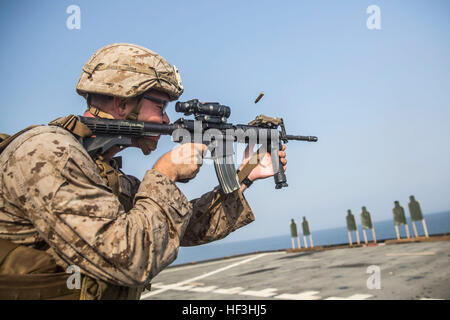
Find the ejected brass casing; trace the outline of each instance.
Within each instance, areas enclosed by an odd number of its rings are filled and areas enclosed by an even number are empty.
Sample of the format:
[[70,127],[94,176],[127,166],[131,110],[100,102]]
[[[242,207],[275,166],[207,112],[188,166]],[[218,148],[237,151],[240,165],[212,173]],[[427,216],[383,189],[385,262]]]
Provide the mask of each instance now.
[[255,105],[258,101],[259,102],[260,99],[264,96],[264,92],[261,92],[258,96],[255,101]]

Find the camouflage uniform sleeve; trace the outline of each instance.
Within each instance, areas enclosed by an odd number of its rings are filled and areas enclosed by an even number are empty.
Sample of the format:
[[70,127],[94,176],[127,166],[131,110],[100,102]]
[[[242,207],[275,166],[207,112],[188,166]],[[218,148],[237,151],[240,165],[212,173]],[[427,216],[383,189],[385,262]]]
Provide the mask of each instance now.
[[226,195],[222,193],[219,189],[215,190],[204,195],[199,199],[192,200],[193,208],[193,213],[184,235],[181,241],[181,246],[192,246],[202,244],[216,240],[222,239],[235,230],[244,226],[255,220],[253,213],[241,191],[236,191]]
[[76,265],[89,275],[114,284],[128,286],[144,286],[159,272],[172,262],[176,258],[180,240],[187,226],[194,207],[170,179],[154,170],[147,171],[136,195],[134,207],[127,213],[100,176],[95,164],[76,139],[63,129],[47,127],[30,133],[28,139],[20,145],[16,145],[4,169],[5,189],[9,201],[14,202],[33,224],[41,237],[52,247],[50,251],[58,261],[63,261],[67,265]]

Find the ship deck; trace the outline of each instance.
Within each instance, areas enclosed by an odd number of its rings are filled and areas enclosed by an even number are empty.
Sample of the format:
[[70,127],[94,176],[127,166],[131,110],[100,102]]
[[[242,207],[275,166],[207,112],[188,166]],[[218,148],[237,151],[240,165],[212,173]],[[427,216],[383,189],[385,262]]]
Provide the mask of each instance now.
[[164,270],[153,279],[151,291],[146,291],[141,295],[142,300],[275,300],[281,299],[292,300],[323,300],[352,299],[357,300],[378,299],[450,299],[450,241],[435,241],[396,243],[387,242],[372,246],[322,248],[265,252],[261,252],[211,261],[170,267]]

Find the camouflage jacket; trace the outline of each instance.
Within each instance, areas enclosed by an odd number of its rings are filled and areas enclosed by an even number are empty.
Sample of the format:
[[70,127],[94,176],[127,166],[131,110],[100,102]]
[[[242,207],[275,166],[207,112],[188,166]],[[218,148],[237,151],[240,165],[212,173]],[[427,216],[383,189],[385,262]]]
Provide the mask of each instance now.
[[154,170],[148,170],[136,191],[133,208],[127,212],[99,174],[97,166],[74,136],[64,129],[53,126],[38,126],[17,137],[0,155],[0,238],[47,251],[64,269],[69,265],[77,265],[86,274],[113,284],[134,287],[147,285],[154,276],[176,259],[179,245],[186,246],[198,245],[222,238],[237,229],[253,221],[254,215],[240,190],[227,195],[221,194],[218,205],[211,206],[219,197],[220,191],[216,190],[205,194],[200,198],[189,202],[175,184],[164,175]]

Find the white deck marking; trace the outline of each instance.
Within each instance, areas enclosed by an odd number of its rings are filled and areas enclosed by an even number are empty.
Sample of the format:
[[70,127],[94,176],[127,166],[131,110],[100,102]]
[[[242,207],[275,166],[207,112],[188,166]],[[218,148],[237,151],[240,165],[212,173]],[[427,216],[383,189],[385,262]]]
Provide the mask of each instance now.
[[280,299],[299,300],[317,300],[321,299],[321,297],[315,295],[319,293],[318,291],[306,291],[296,294],[282,294],[275,297],[275,298]]
[[[195,288],[195,285],[182,285],[172,288],[173,290],[180,291],[189,291],[194,288]],[[168,286],[170,286],[169,284]]]
[[302,258],[298,258],[298,261],[301,262],[316,262],[321,260],[319,259],[314,259]]
[[372,295],[366,294],[355,294],[346,298],[340,297],[330,297],[323,300],[364,300],[369,298],[373,296]]
[[162,283],[155,283],[157,284],[152,284],[152,287],[161,289],[170,288],[171,290],[182,291],[190,291],[191,289],[196,288],[196,285],[194,284],[188,284],[182,285],[175,287],[170,286],[172,285],[165,285]]
[[222,260],[217,261],[205,262],[201,262],[190,265],[183,265],[179,266],[177,265],[171,266],[171,267],[160,272],[160,274],[165,274],[170,272],[179,271],[184,271],[189,269],[196,268],[213,265],[216,264],[223,264],[231,262],[244,260],[247,257],[235,257],[231,258],[227,258]]
[[436,252],[417,252],[415,253],[389,253],[385,255],[387,256],[424,256],[435,255]]
[[151,296],[153,296],[166,291],[172,289],[182,286],[184,284],[199,280],[208,277],[212,275],[229,269],[248,262],[255,260],[264,256],[268,254],[269,253],[263,253],[236,263],[227,266],[208,273],[204,274],[200,276],[196,277],[186,280],[173,284],[152,292],[147,293],[141,296],[141,299],[145,299]]
[[197,292],[201,292],[199,293],[205,292],[209,292],[217,288],[217,286],[208,286],[206,287],[199,287],[191,289],[188,291]]
[[204,286],[204,283],[200,282],[190,282],[186,284],[189,284],[187,285],[200,286]]
[[277,294],[276,291],[279,289],[275,288],[267,288],[265,289],[256,291],[254,290],[249,290],[239,293],[239,295],[246,295],[260,297],[271,297]]
[[[194,263],[191,265],[175,265],[168,268],[160,272],[160,274],[165,274],[171,272],[179,271],[183,271],[189,269],[196,268],[213,265],[216,264],[223,264],[228,262],[239,261],[243,260],[248,257],[246,256],[248,255],[244,256],[228,257],[217,261],[203,262]],[[277,252],[268,252],[264,254],[271,255],[281,254],[285,254],[287,253],[283,251]]]
[[[236,287],[225,289],[216,289],[218,286],[199,287],[195,287],[195,285],[189,284],[180,285],[176,287],[172,285],[165,285],[162,283],[156,283],[152,285],[152,287],[170,290],[196,292],[201,293],[206,292],[210,292],[222,294],[237,295],[235,294],[259,297],[272,297],[276,299],[297,300],[318,300],[323,299],[318,295],[320,291],[306,291],[295,294],[284,293],[284,294],[276,295],[277,288],[268,288],[261,290],[252,290],[242,291],[245,289],[241,287]],[[337,297],[333,296],[322,300],[365,300],[374,296],[368,294],[354,294],[348,297]],[[438,299],[422,298],[419,300],[444,300],[442,299]]]
[[220,289],[214,290],[214,293],[227,294],[236,294],[243,291],[245,289],[241,287],[232,287],[234,288],[224,289]]

